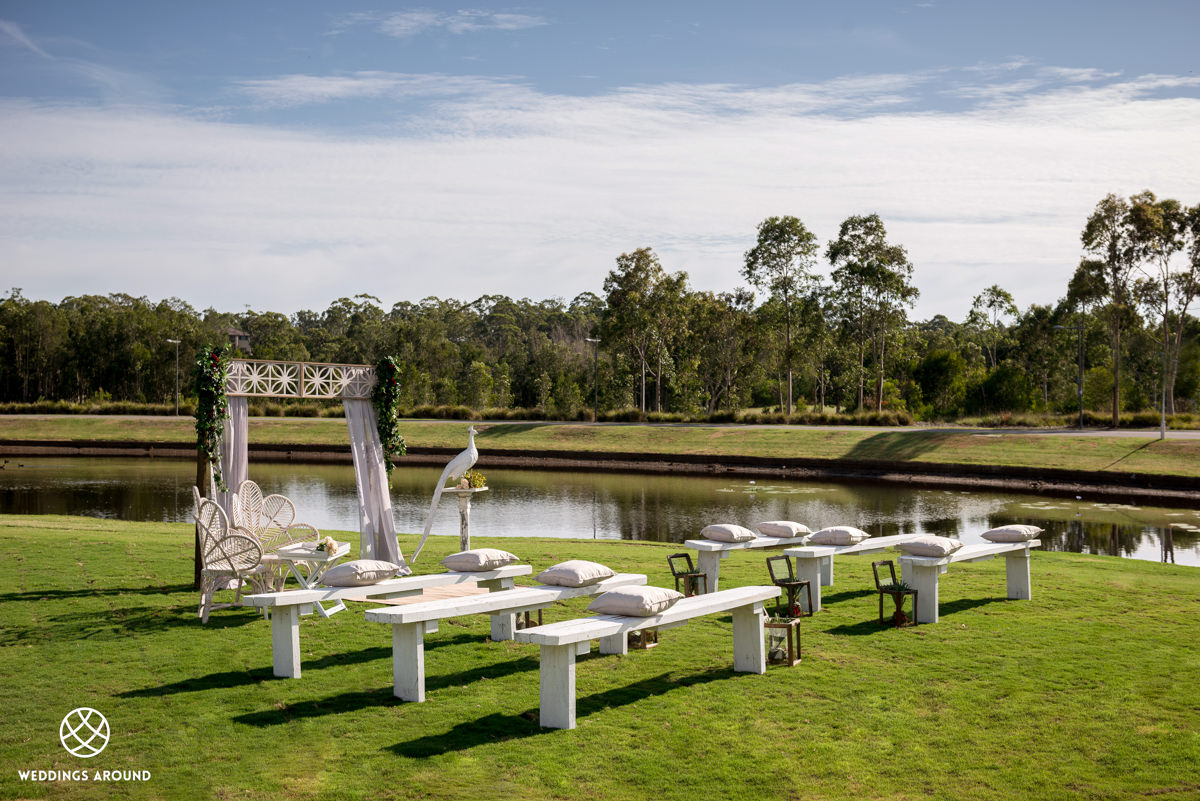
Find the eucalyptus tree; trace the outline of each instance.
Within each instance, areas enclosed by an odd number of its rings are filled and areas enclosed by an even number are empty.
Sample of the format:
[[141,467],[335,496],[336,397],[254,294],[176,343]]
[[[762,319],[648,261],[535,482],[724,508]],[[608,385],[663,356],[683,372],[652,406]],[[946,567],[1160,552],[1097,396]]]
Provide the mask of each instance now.
[[1134,229],[1130,217],[1130,203],[1110,193],[1099,202],[1087,220],[1080,237],[1085,253],[1092,257],[1082,260],[1070,282],[1067,300],[1078,305],[1094,305],[1108,328],[1111,341],[1113,385],[1112,390],[1112,424],[1114,428],[1119,424],[1121,384],[1122,332],[1136,322],[1132,293],[1132,274],[1137,263],[1137,254]]
[[968,318],[968,323],[985,331],[985,351],[988,356],[991,368],[995,369],[998,364],[998,349],[1005,332],[1004,319],[1017,317],[1018,311],[1012,295],[998,285],[992,285],[975,297]]
[[787,412],[791,414],[793,407],[793,393],[792,306],[797,297],[802,294],[811,280],[818,247],[817,239],[798,218],[792,216],[774,217],[765,218],[759,225],[756,245],[745,254],[742,275],[754,287],[779,300],[782,305],[785,336],[782,362],[787,376]]
[[740,382],[753,368],[755,330],[752,314],[753,296],[749,290],[739,289],[735,292],[716,294],[705,292],[697,292],[690,295],[687,302],[689,351],[695,364],[695,374],[702,392],[706,411],[710,416],[723,406],[727,410],[732,410],[736,404]]
[[1191,271],[1176,272],[1173,258],[1184,248],[1187,213],[1178,201],[1171,199],[1158,200],[1152,192],[1145,191],[1129,199],[1129,215],[1138,267],[1143,276],[1138,288],[1142,302],[1159,317],[1161,338],[1163,414],[1174,414],[1174,385],[1188,309],[1197,292],[1196,277]]
[[919,290],[911,284],[913,268],[903,246],[887,242],[887,231],[877,214],[852,216],[841,223],[838,238],[829,244],[826,254],[832,268],[833,289],[844,329],[855,343],[857,359],[858,409],[864,408],[867,348],[869,343],[874,372],[876,409],[882,405],[885,364],[889,337],[900,336],[906,322],[906,308],[911,307],[919,295]]
[[617,257],[617,268],[609,272],[604,284],[606,306],[601,323],[601,337],[610,347],[625,348],[635,357],[641,371],[640,390],[640,409],[646,411],[647,376],[655,380],[656,406],[661,411],[663,373],[672,366],[669,348],[687,328],[682,311],[683,299],[687,291],[687,273],[668,274],[662,267],[657,255],[649,248],[641,248]]

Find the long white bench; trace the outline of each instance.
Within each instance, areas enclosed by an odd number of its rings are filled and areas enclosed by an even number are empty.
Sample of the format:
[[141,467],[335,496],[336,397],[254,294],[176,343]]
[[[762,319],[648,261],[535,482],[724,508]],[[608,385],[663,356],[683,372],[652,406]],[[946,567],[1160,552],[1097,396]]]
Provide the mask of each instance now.
[[351,587],[327,587],[251,595],[243,598],[245,604],[271,610],[273,671],[276,677],[300,678],[301,674],[299,642],[299,617],[302,606],[328,601],[339,601],[346,598],[391,598],[416,595],[431,587],[473,582],[492,591],[512,589],[514,577],[532,574],[531,565],[508,565],[491,571],[481,572],[452,572],[396,578],[370,585]]
[[1037,539],[1024,542],[1010,543],[985,543],[965,546],[945,557],[926,557],[906,555],[899,557],[903,580],[919,592],[916,614],[918,623],[937,623],[939,619],[939,601],[938,594],[939,576],[947,571],[949,564],[987,560],[999,555],[1006,556],[1007,598],[1014,600],[1031,600],[1030,550],[1041,545]]
[[[833,556],[840,555],[879,553],[902,542],[924,535],[912,534],[902,534],[880,537],[871,537],[857,544],[840,546],[820,545],[809,545],[785,550],[784,555],[797,559],[796,569],[797,579],[808,580],[812,591],[812,612],[820,611],[822,604],[820,587],[833,585]],[[807,598],[801,592],[800,599],[806,605]]]
[[752,540],[740,542],[723,542],[705,539],[695,539],[684,541],[685,547],[698,551],[698,569],[705,574],[705,593],[718,592],[720,561],[729,558],[734,551],[794,546],[806,543],[810,534],[799,537],[783,537],[779,538],[759,536]]
[[365,613],[366,621],[392,624],[394,696],[407,701],[420,702],[425,701],[424,636],[431,621],[471,614],[491,614],[491,638],[496,641],[514,638],[517,615],[546,608],[558,601],[601,593],[618,587],[646,584],[646,576],[641,574],[618,574],[597,584],[577,588],[554,586],[520,587],[503,592],[407,604],[399,607],[370,609]]
[[516,632],[516,641],[540,645],[540,726],[548,728],[574,728],[576,724],[576,697],[575,666],[576,656],[589,653],[591,640],[599,639],[601,653],[625,653],[628,632],[649,629],[663,629],[682,625],[695,617],[732,611],[733,631],[734,669],[739,672],[766,673],[766,656],[764,642],[764,601],[780,596],[781,590],[774,586],[748,586],[683,598],[662,613],[649,617],[603,615],[560,622],[531,628]]

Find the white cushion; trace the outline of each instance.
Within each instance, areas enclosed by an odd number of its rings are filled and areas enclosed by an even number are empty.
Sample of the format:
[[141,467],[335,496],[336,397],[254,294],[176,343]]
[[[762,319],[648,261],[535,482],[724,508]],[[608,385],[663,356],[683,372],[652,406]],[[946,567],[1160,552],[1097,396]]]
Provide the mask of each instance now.
[[734,543],[752,540],[756,538],[755,534],[747,528],[732,524],[715,524],[704,527],[701,532],[701,537],[715,541]]
[[963,546],[962,541],[953,538],[934,536],[923,536],[899,543],[896,547],[901,551],[908,554],[918,556],[940,557],[949,555]]
[[872,536],[866,532],[850,526],[835,526],[825,528],[813,533],[809,540],[809,544],[842,546],[857,544]]
[[583,560],[570,560],[555,565],[543,571],[536,576],[536,580],[544,584],[569,587],[580,587],[593,585],[615,575],[614,571],[603,565],[594,562]]
[[455,553],[441,560],[441,564],[449,570],[457,572],[482,572],[495,569],[519,561],[518,557],[506,551],[490,548],[481,548]]
[[813,533],[808,527],[792,521],[769,521],[759,523],[754,527],[760,534],[767,537],[786,538],[793,538]]
[[346,586],[362,586],[374,584],[394,577],[401,569],[399,565],[386,561],[361,559],[343,563],[329,569],[321,579],[321,583],[327,586],[341,587]]
[[631,586],[613,590],[600,594],[588,607],[588,611],[597,613],[641,617],[648,617],[665,611],[684,596],[675,590],[657,587],[643,586]]
[[988,530],[981,535],[985,540],[1001,543],[1029,541],[1035,537],[1044,530],[1036,526],[1024,524],[1013,524]]

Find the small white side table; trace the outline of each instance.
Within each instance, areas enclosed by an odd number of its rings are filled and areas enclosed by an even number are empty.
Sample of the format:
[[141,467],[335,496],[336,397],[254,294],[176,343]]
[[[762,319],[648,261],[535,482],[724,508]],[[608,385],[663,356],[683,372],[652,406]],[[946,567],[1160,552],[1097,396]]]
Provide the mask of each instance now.
[[[262,561],[267,564],[282,564],[290,571],[302,588],[312,589],[318,586],[325,572],[350,552],[350,544],[346,542],[337,542],[335,551],[317,551],[316,547],[318,543],[295,543],[284,547],[272,554],[264,555]],[[305,604],[301,608],[301,614],[311,614],[314,606],[321,616],[326,618],[348,607],[339,599],[333,606],[327,609],[316,603],[312,605]],[[307,575],[298,568],[303,565],[307,570]]]
[[460,515],[460,551],[470,550],[470,534],[469,527],[471,499],[475,494],[488,491],[488,487],[462,489],[456,487],[444,489],[443,494],[450,494],[456,496]]

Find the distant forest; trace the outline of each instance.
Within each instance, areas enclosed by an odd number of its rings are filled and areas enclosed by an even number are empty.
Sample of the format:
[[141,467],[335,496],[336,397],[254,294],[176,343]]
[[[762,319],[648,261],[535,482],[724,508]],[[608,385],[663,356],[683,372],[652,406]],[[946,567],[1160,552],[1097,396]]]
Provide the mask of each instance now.
[[[795,216],[766,218],[739,268],[747,288],[724,294],[695,289],[684,272],[670,272],[649,247],[620,254],[598,293],[585,292],[569,302],[485,296],[470,302],[432,298],[383,308],[378,298],[363,294],[336,300],[324,310],[295,313],[198,311],[180,299],[156,301],[124,294],[68,297],[57,303],[28,299],[16,288],[0,304],[0,402],[41,400],[171,402],[175,391],[176,339],[179,343],[183,394],[191,393],[191,365],[201,347],[230,341],[230,330],[248,333],[252,358],[375,364],[382,356],[395,355],[403,373],[403,401],[409,409],[428,405],[463,406],[478,410],[536,409],[551,417],[574,419],[590,416],[596,386],[601,413],[624,409],[702,416],[766,407],[780,410],[891,411],[926,420],[1009,412],[1071,413],[1077,408],[1078,366],[1083,363],[1082,397],[1085,408],[1108,415],[1158,408],[1165,391],[1167,413],[1196,411],[1200,400],[1200,322],[1191,312],[1200,291],[1200,210],[1146,192],[1127,198],[1107,195],[1083,224],[1080,263],[1058,303],[1018,309],[1003,283],[981,288],[966,319],[910,320],[908,314],[919,294],[905,247],[890,240],[878,215],[850,217],[825,247]],[[815,272],[822,261],[830,267],[828,279]]]

